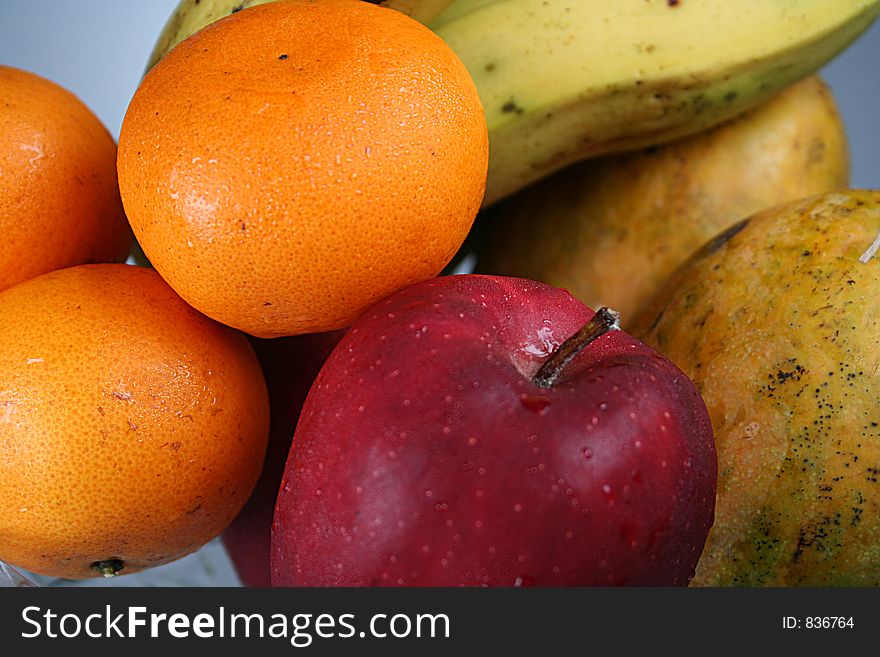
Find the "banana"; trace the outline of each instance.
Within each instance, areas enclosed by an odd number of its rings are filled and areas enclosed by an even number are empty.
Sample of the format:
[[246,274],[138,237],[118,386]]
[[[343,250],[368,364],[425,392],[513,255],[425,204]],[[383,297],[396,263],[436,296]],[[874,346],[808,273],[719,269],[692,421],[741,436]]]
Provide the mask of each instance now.
[[[153,67],[169,50],[192,34],[215,21],[249,7],[267,3],[276,0],[180,0],[174,12],[167,22],[148,60],[147,70]],[[451,5],[454,0],[366,0],[373,3],[403,12],[418,21],[426,24],[435,19]]]
[[381,2],[375,3],[399,11],[424,24],[428,24],[446,10],[449,6],[453,4],[453,0],[382,0]]
[[459,18],[465,14],[475,10],[498,2],[498,0],[454,0],[447,7],[428,23],[432,30],[436,30],[445,24]]
[[485,206],[573,162],[593,156],[657,144],[695,133],[744,111],[819,68],[863,32],[880,12],[879,0],[703,0],[699,2],[687,0],[457,0],[430,26],[457,52],[476,82],[486,113],[490,138],[490,163]]
[[[484,207],[574,162],[595,156],[655,145],[699,132],[748,109],[818,69],[860,35],[880,13],[880,0],[558,0],[384,0],[378,4],[402,10],[428,25],[453,48],[473,76],[486,112],[490,143],[490,163]],[[236,10],[274,0],[182,0],[154,48],[150,66],[178,42],[209,23]]]

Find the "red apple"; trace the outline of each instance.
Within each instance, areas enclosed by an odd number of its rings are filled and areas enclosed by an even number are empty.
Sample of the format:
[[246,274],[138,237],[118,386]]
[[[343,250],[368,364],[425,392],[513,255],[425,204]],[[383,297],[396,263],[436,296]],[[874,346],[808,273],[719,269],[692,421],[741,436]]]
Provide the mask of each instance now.
[[486,276],[449,276],[407,288],[375,306],[351,328],[323,367],[304,406],[276,507],[272,541],[272,584],[285,586],[462,585],[685,585],[692,576],[713,519],[716,478],[714,442],[706,407],[690,381],[674,364],[617,328],[614,315],[604,310],[596,315],[565,291],[527,280]]
[[251,496],[238,515],[222,535],[224,545],[243,584],[256,587],[270,585],[269,564],[270,538],[274,508],[286,460],[302,405],[317,374],[327,357],[345,331],[274,339],[250,339],[262,367],[269,393],[271,418],[269,442],[261,476]]

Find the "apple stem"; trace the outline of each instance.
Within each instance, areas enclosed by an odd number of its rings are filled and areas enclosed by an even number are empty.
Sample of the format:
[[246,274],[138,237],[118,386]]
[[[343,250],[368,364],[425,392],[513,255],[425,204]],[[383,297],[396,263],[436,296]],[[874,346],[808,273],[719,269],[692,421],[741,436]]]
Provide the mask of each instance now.
[[576,333],[561,344],[540,367],[531,380],[534,385],[543,388],[550,388],[557,382],[567,364],[585,347],[609,331],[620,329],[620,315],[617,311],[603,307],[598,309],[593,317]]

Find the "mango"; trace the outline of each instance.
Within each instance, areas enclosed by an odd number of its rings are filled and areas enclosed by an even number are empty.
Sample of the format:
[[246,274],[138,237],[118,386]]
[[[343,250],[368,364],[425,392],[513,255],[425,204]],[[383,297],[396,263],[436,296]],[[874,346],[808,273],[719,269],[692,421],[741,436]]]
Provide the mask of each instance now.
[[691,585],[734,586],[880,586],[880,257],[875,256],[880,228],[880,191],[855,190],[821,195],[761,212],[716,237],[682,266],[634,319],[631,332],[671,359],[693,380],[707,404],[716,438],[719,473],[715,521]]
[[606,304],[621,312],[624,327],[635,312],[682,262],[714,235],[755,212],[777,204],[849,186],[849,157],[845,132],[832,95],[820,79],[814,75],[740,117],[702,134],[652,149],[589,161],[566,170],[483,213],[478,219],[473,246],[477,251],[479,272],[523,276],[565,288],[593,309]]

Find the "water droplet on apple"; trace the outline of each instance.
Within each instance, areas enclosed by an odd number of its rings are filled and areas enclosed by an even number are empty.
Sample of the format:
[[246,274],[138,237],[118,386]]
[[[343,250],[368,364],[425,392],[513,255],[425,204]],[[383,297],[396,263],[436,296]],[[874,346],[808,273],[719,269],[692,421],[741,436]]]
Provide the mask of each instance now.
[[442,512],[448,510],[448,504],[444,502],[440,502],[436,504],[435,505],[435,511]]
[[521,504],[517,503],[515,505],[514,503],[513,510],[516,514],[517,513],[521,512],[523,508]]
[[467,442],[468,445],[472,447],[476,445],[478,441],[476,437],[470,437]]
[[547,409],[551,403],[550,399],[542,395],[536,395],[522,394],[520,397],[521,404],[529,410],[536,413],[543,414],[547,413]]
[[424,491],[424,493],[427,498],[431,498],[433,496],[433,492],[429,489],[428,489]]
[[587,460],[591,459],[593,455],[593,451],[589,447],[582,449],[582,455],[585,460]]
[[605,402],[603,402],[599,404],[599,409],[602,410],[607,410],[608,406],[609,405]]
[[535,585],[535,581],[532,577],[525,575],[520,575],[515,578],[513,586],[516,587],[531,587]]
[[631,549],[637,546],[638,529],[633,525],[628,523],[621,524],[619,529],[621,537],[624,541]]

